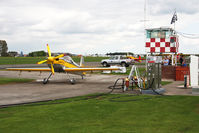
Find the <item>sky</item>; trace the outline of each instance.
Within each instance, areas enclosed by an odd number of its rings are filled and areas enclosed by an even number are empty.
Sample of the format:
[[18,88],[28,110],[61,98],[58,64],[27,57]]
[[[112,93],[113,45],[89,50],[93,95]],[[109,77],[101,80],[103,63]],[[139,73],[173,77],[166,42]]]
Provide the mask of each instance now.
[[[178,19],[176,22],[176,31],[184,33],[190,37],[197,37],[195,38],[189,38],[179,35],[179,41],[180,45],[179,52],[184,53],[192,53],[199,54],[199,0],[129,0],[0,0],[0,40],[6,40],[8,47],[8,51],[14,51],[28,53],[33,51],[46,50],[46,44],[49,44],[52,52],[67,52],[77,54],[105,54],[111,52],[132,52],[138,54],[145,54],[145,39],[144,28],[173,27],[170,23],[175,9],[176,10]],[[145,27],[144,24],[144,9],[145,1],[146,1],[146,16]]]

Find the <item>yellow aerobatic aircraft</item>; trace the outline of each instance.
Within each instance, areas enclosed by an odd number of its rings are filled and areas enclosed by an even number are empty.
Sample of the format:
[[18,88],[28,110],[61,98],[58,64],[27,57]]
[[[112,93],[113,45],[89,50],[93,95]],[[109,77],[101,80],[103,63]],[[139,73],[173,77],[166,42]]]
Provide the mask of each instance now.
[[[50,77],[56,72],[62,73],[66,73],[76,74],[82,76],[83,79],[83,75],[84,77],[86,73],[84,72],[89,71],[108,71],[121,70],[121,68],[87,68],[83,67],[83,57],[81,57],[80,65],[74,62],[70,56],[66,56],[63,54],[59,55],[55,57],[51,56],[51,52],[48,43],[47,46],[48,55],[47,59],[39,62],[37,64],[47,63],[49,68],[6,68],[6,70],[13,71],[33,71],[40,71],[40,72],[44,71],[51,72],[49,76],[49,77],[43,79],[43,83],[45,84],[48,83]],[[75,79],[73,78],[74,79],[69,79],[70,83],[73,84],[75,83]]]

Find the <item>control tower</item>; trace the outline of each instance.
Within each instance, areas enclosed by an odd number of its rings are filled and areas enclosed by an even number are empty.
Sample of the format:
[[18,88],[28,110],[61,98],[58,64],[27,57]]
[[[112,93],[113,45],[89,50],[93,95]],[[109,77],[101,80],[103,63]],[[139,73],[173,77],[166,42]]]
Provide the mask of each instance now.
[[176,55],[178,52],[179,45],[178,38],[177,34],[176,33],[172,28],[162,27],[160,28],[156,28],[146,29],[146,41],[145,50],[147,54],[155,55],[160,54],[164,55],[164,54],[173,56],[172,57],[172,65],[175,65],[176,63]]

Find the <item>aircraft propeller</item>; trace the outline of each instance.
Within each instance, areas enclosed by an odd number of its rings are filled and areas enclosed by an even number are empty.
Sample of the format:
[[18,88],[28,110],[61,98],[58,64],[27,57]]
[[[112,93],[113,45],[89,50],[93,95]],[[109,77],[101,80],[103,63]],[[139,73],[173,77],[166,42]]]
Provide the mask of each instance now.
[[42,64],[46,62],[48,63],[46,64],[51,64],[51,71],[53,75],[54,73],[54,69],[53,65],[55,60],[57,60],[65,55],[63,54],[59,55],[55,57],[53,57],[52,58],[51,53],[48,43],[47,46],[48,55],[47,59],[39,62],[36,64]]

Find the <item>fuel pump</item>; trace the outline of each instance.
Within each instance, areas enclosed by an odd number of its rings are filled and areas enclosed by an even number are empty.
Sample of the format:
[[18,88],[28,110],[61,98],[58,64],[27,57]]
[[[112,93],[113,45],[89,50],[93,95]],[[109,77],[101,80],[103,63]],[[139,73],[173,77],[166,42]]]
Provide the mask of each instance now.
[[161,63],[148,63],[147,66],[147,88],[149,88],[156,89],[161,88]]
[[[161,83],[161,69],[162,57],[160,56],[148,56],[147,59],[147,87],[145,88],[149,88],[148,89],[153,91],[154,93],[161,94],[165,92],[165,89],[162,88]],[[146,91],[146,93],[150,93],[150,91]]]

